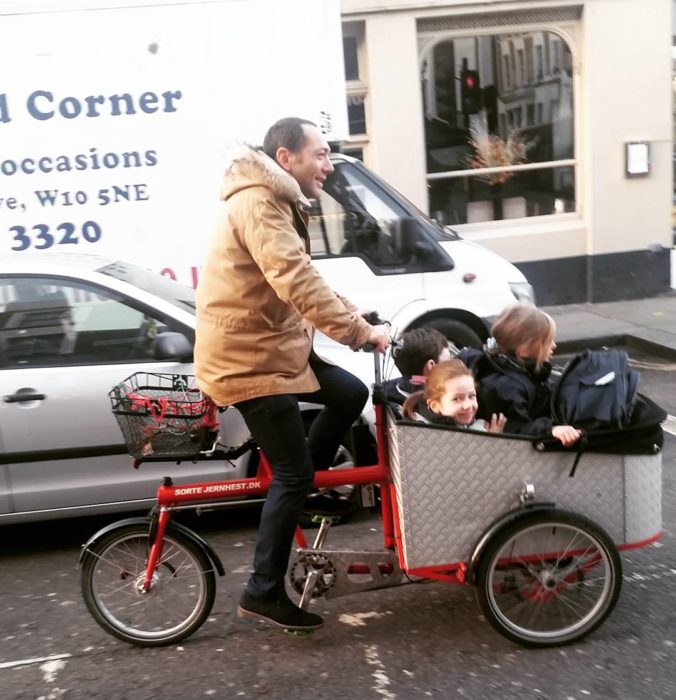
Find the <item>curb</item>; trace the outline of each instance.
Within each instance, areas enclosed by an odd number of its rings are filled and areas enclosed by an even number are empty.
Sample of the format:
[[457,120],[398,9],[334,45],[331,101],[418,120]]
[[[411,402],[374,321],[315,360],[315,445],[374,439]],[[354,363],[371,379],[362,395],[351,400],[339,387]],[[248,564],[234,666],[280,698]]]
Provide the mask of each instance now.
[[586,349],[600,349],[606,346],[610,347],[620,345],[653,354],[665,359],[676,361],[676,348],[663,345],[638,336],[627,334],[616,334],[584,339],[574,339],[557,342],[556,354],[572,354],[580,352]]

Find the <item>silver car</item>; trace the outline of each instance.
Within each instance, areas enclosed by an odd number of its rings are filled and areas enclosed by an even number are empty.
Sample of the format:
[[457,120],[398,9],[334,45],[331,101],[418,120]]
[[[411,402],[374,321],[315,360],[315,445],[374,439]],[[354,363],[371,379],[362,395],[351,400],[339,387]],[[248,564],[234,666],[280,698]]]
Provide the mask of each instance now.
[[[146,463],[134,470],[112,411],[108,393],[115,384],[136,372],[191,374],[195,322],[193,290],[137,266],[93,256],[56,254],[42,257],[16,255],[0,260],[0,475],[0,524],[150,507],[161,476],[171,474],[176,483],[245,477],[250,455],[246,455],[233,464],[225,461],[168,463]],[[236,445],[248,436],[240,415],[232,408],[221,415],[221,431],[227,444]],[[164,359],[157,359],[157,338],[169,332],[182,334],[178,358],[165,351]]]

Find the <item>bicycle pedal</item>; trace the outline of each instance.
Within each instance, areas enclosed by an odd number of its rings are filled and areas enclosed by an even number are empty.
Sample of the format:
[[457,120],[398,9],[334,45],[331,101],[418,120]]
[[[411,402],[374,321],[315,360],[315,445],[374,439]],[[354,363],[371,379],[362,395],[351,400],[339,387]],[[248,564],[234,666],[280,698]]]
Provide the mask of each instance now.
[[283,631],[287,635],[299,637],[306,637],[312,635],[316,630],[303,630],[295,629],[297,630],[285,628]]
[[341,522],[341,516],[331,516],[315,514],[310,518],[311,522],[317,524],[321,524],[324,520],[328,520],[330,525],[335,525]]

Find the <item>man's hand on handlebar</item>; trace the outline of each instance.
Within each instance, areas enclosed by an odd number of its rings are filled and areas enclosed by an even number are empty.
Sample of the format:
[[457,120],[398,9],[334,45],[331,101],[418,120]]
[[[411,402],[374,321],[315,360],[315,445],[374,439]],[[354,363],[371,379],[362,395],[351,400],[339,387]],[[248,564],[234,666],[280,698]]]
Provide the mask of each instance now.
[[381,319],[376,311],[360,311],[360,315],[372,326],[370,335],[366,343],[359,348],[352,349],[368,352],[384,353],[391,343],[390,332],[390,327],[389,323]]
[[377,325],[371,327],[371,334],[369,337],[367,342],[369,346],[372,346],[371,352],[385,352],[391,342],[389,333],[390,331],[388,326],[384,325]]

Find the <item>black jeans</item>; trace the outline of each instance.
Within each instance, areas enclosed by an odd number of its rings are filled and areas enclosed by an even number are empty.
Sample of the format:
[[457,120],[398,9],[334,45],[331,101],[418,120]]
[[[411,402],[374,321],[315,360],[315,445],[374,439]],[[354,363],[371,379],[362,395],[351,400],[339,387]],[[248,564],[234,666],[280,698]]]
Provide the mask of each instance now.
[[[314,470],[328,469],[344,435],[362,411],[368,397],[368,389],[358,378],[339,367],[327,364],[313,355],[309,361],[321,387],[317,392],[297,395],[289,394],[259,397],[235,404],[243,416],[252,436],[270,463],[273,477],[261,516],[254,558],[254,570],[245,589],[254,597],[271,599],[282,595],[295,528],[313,481]],[[307,440],[298,400],[325,405],[313,423]]]

